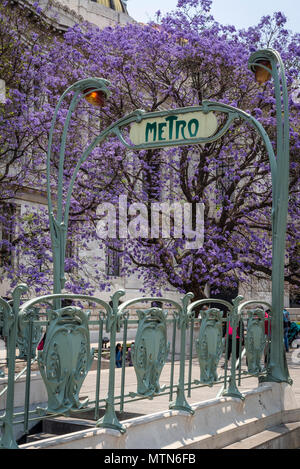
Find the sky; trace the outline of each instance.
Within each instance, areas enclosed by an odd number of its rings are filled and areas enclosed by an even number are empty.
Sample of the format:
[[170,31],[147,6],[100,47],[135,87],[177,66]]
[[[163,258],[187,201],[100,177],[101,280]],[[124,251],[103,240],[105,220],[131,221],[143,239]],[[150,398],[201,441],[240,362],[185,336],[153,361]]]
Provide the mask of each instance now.
[[[261,17],[279,11],[283,12],[288,19],[287,28],[295,32],[300,32],[300,0],[213,0],[212,13],[215,19],[222,24],[232,24],[238,28],[245,28],[257,24]],[[159,10],[163,13],[173,10],[176,6],[178,0],[127,0],[127,6],[129,14],[138,21],[145,22],[155,18],[155,12]]]

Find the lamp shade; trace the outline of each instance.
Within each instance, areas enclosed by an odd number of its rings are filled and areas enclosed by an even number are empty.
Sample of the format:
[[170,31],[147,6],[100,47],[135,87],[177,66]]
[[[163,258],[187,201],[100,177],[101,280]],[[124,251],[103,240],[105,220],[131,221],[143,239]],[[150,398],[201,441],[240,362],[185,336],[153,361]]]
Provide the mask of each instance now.
[[[270,62],[266,60],[262,60],[258,61],[254,68],[255,74],[255,79],[257,83],[262,84],[263,84],[270,80],[272,75],[271,74],[272,66]],[[265,67],[266,67],[271,70],[269,71],[264,68]],[[263,65],[264,67],[259,66],[259,64]]]
[[87,89],[86,89],[82,92],[85,94],[85,98],[87,102],[88,102],[94,106],[98,107],[102,107],[105,103],[106,94],[102,91],[100,90],[89,88]]

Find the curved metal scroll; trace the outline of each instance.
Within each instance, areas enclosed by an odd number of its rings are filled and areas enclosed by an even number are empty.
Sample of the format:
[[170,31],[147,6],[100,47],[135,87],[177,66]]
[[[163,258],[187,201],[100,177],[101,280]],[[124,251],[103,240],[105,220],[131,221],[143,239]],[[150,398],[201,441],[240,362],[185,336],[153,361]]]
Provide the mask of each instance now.
[[132,354],[132,359],[137,379],[137,394],[143,396],[152,397],[163,390],[160,388],[159,379],[169,352],[169,344],[167,344],[167,335],[166,318],[167,314],[160,309],[155,307],[144,311],[137,311],[139,319],[139,324]]
[[69,410],[81,408],[88,403],[79,401],[79,393],[84,380],[91,366],[93,358],[90,348],[90,341],[88,325],[89,314],[77,307],[67,307],[53,312],[54,316],[46,333],[46,338],[43,351],[38,351],[38,362],[41,374],[45,384],[48,394],[48,407],[47,411],[50,413],[64,413]]
[[[42,335],[42,327],[37,323],[33,324],[33,320],[38,321],[39,317],[39,308],[33,307],[32,309],[24,311],[19,314],[18,321],[18,325],[17,346],[19,350],[19,359],[27,359],[29,352],[29,348],[31,345],[30,358],[33,359],[36,355],[36,350],[37,346],[41,339]],[[30,319],[32,322],[32,330],[30,330]]]

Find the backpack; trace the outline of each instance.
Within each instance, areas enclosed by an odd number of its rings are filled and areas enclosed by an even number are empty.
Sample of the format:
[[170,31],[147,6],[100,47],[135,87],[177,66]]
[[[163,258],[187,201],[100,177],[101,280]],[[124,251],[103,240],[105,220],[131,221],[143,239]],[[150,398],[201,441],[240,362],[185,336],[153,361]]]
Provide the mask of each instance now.
[[289,312],[286,310],[284,310],[283,313],[283,322],[284,328],[289,328],[291,323],[290,320]]

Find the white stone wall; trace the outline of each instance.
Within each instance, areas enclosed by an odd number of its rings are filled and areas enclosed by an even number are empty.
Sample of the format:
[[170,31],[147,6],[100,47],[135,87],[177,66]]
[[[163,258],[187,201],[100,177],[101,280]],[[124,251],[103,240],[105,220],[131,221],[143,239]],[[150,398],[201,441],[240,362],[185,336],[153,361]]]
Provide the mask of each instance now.
[[[39,0],[39,5],[42,10],[42,17],[47,20],[47,18],[53,23],[57,29],[64,31],[78,23],[81,23],[87,21],[97,26],[101,29],[109,26],[113,26],[117,24],[125,24],[129,22],[134,22],[134,19],[125,13],[116,11],[97,3],[87,0]],[[16,0],[19,4],[25,8],[32,10],[36,12],[36,9],[33,5],[35,4],[35,0]]]
[[101,28],[108,26],[112,26],[116,24],[124,24],[135,21],[130,16],[124,13],[115,11],[100,4],[93,2],[89,0],[60,0],[60,3],[68,7],[84,18],[84,20],[88,21],[96,25]]
[[183,411],[171,410],[138,417],[122,422],[126,429],[126,433],[122,434],[116,430],[93,428],[51,438],[41,441],[21,445],[21,449],[164,449],[219,449],[265,430],[271,426],[279,425],[288,421],[294,421],[293,414],[298,415],[297,404],[294,393],[291,387],[285,383],[267,383],[244,393],[245,399],[242,401],[236,398],[217,398],[191,405],[195,415],[189,414]]

